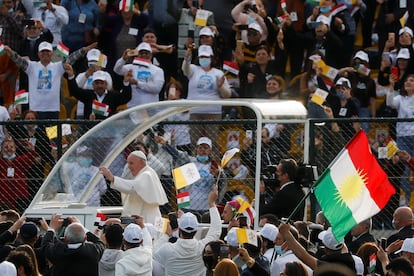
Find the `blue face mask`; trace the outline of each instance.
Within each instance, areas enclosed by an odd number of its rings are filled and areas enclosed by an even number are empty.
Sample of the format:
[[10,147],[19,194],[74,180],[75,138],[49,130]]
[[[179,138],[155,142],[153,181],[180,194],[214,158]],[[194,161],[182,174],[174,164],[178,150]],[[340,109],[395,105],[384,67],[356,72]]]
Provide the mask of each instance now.
[[202,68],[206,68],[210,66],[211,64],[211,58],[200,58],[199,61],[199,63]]
[[15,158],[16,156],[16,154],[14,153],[11,155],[9,155],[3,154],[3,158],[7,160],[11,160]]
[[209,158],[206,154],[206,156],[203,156],[197,155],[196,157],[197,161],[202,162],[206,162],[210,159]]
[[12,9],[11,7],[8,11],[9,14],[12,14],[14,11],[13,7]]
[[92,158],[88,157],[80,157],[79,160],[79,165],[82,167],[89,167],[92,163]]
[[345,96],[343,92],[341,91],[337,91],[337,93],[336,91],[337,95],[341,101],[342,100],[345,99]]
[[281,255],[285,253],[285,252],[282,248],[281,246],[275,245],[274,248],[277,255]]
[[330,6],[326,7],[321,7],[320,10],[321,13],[326,13],[331,11],[332,7]]

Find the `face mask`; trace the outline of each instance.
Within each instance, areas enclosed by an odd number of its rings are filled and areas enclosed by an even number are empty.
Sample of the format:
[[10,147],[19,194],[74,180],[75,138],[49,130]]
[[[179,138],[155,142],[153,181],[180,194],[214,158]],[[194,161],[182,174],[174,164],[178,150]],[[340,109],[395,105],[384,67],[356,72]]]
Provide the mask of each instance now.
[[202,68],[206,68],[210,66],[211,62],[211,58],[200,58],[199,61],[199,63]]
[[218,261],[214,259],[214,256],[203,256],[203,260],[206,267],[211,270],[212,269],[216,266],[217,262]]
[[343,92],[339,91],[337,91],[337,95],[340,100],[346,99],[345,98],[345,96]]
[[97,62],[93,61],[89,61],[91,62],[88,62],[88,67],[91,67],[93,65],[97,65]]
[[88,167],[90,166],[92,162],[92,158],[86,157],[80,157],[79,160],[79,165],[82,167]]
[[285,253],[285,252],[281,247],[281,246],[276,245],[275,244],[274,249],[276,253],[276,254],[281,255]]
[[206,154],[206,156],[203,156],[197,155],[196,157],[197,161],[202,162],[206,162],[210,159],[209,158]]
[[[30,129],[32,129],[36,130],[38,127],[39,126],[35,125],[32,127],[31,125]],[[23,126],[27,131],[29,128],[29,126],[25,125]]]
[[40,36],[35,36],[37,37],[27,37],[27,39],[31,41],[35,41],[35,40],[39,39]]
[[8,155],[4,154],[3,157],[3,158],[7,160],[11,160],[15,158],[16,156],[16,154],[14,153],[12,155]]
[[14,11],[13,7],[12,9],[11,7],[8,11],[8,13],[12,14]]
[[321,13],[325,13],[330,12],[332,7],[330,6],[326,7],[321,7],[320,10]]

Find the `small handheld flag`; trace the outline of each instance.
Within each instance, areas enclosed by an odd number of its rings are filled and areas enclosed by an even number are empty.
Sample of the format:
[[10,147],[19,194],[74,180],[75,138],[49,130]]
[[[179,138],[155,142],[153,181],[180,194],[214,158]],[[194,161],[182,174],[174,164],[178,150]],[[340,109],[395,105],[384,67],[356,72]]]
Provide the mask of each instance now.
[[232,148],[234,149],[227,150],[223,156],[221,162],[221,167],[224,168],[225,166],[232,158],[236,153],[240,152],[241,151],[237,148]]
[[190,196],[189,192],[185,192],[177,194],[176,199],[177,197],[177,202],[178,206],[180,209],[186,207],[190,206]]
[[177,191],[178,190],[192,184],[200,179],[201,177],[197,168],[195,164],[193,163],[189,163],[174,169],[172,171],[173,178],[176,186]]
[[63,42],[58,42],[57,47],[58,54],[61,55],[64,59],[65,57],[65,59],[69,57],[69,53],[70,51],[68,47],[63,44]]
[[23,89],[24,90],[20,90],[15,93],[14,104],[15,105],[24,104],[28,104],[28,101],[29,93],[27,92]]

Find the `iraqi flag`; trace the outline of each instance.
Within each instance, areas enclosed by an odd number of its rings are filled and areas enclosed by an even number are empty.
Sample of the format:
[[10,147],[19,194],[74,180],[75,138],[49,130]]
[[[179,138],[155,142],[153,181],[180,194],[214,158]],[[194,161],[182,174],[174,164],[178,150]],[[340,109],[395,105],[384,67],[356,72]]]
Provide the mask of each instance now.
[[315,195],[324,213],[331,225],[333,233],[337,241],[341,241],[348,232],[357,224],[362,221],[371,217],[381,211],[387,203],[391,196],[396,192],[394,187],[390,183],[386,174],[380,166],[372,153],[368,142],[368,138],[364,131],[360,130],[339,154],[314,185],[314,189]]
[[239,72],[239,68],[237,64],[237,63],[229,61],[224,61],[223,66],[223,70],[233,74],[237,76],[238,76]]
[[96,114],[97,115],[99,115],[107,117],[109,114],[109,106],[107,104],[99,102],[100,101],[94,100],[92,104],[92,112]]

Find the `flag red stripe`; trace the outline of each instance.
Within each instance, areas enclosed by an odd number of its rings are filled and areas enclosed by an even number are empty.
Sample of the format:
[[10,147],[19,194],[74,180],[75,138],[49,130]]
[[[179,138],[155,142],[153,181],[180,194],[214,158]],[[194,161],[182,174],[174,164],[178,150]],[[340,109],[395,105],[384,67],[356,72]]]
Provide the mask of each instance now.
[[189,192],[187,192],[189,191],[177,194],[177,198],[179,198],[189,196]]
[[377,206],[381,209],[386,205],[390,197],[395,193],[395,189],[389,181],[387,175],[380,166],[374,156],[371,152],[367,136],[364,131],[360,130],[346,147],[349,155],[353,163],[357,170],[366,173],[367,182],[366,186],[370,193],[372,199],[376,202]]

